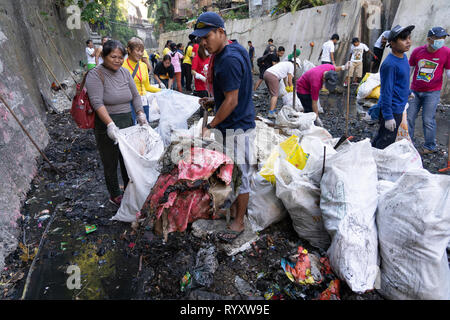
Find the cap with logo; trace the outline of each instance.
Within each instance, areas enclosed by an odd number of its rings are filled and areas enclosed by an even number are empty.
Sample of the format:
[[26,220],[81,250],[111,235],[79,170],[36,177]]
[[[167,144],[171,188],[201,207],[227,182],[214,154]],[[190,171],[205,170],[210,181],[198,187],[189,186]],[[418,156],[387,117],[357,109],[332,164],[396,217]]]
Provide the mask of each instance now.
[[449,35],[444,28],[440,27],[434,27],[428,31],[428,37],[435,36],[439,38],[445,36],[449,36]]
[[224,21],[217,13],[213,12],[204,12],[198,17],[196,22],[194,26],[194,31],[188,36],[191,40],[197,37],[203,37],[207,35],[210,31],[217,28],[221,28],[225,30]]

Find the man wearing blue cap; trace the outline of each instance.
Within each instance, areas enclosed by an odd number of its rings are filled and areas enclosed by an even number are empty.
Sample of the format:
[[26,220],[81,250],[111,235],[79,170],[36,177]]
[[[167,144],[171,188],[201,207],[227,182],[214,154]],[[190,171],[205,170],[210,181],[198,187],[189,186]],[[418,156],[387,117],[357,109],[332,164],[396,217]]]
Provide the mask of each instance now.
[[231,242],[244,231],[244,219],[248,204],[250,187],[251,152],[250,147],[254,142],[255,110],[252,98],[252,78],[250,58],[245,48],[235,41],[231,42],[227,38],[224,22],[218,14],[213,12],[205,12],[200,15],[194,27],[194,31],[189,38],[199,37],[203,46],[214,56],[208,70],[207,83],[211,81],[214,98],[200,98],[200,104],[205,108],[215,105],[215,118],[203,130],[203,136],[209,136],[209,129],[216,128],[215,137],[221,134],[226,145],[228,154],[233,153],[232,159],[239,167],[242,173],[241,184],[239,188],[239,194],[231,209],[235,214],[235,218],[229,228],[218,233],[217,237],[223,241]]
[[429,30],[427,37],[427,44],[416,48],[412,53],[409,62],[413,76],[411,87],[414,97],[409,103],[409,107],[407,111],[408,129],[411,139],[414,139],[414,131],[416,118],[422,106],[422,113],[423,129],[425,141],[423,148],[422,154],[427,154],[436,152],[436,126],[435,115],[438,102],[439,103],[443,80],[443,73],[446,68],[447,79],[450,79],[450,48],[444,46],[444,42],[448,34],[442,27],[435,27]]
[[372,142],[372,146],[379,149],[383,149],[395,142],[399,126],[402,120],[403,113],[410,94],[409,83],[410,71],[407,57],[405,53],[410,49],[411,43],[411,39],[410,35],[415,26],[402,27],[397,25],[389,32],[388,42],[387,46],[391,46],[392,50],[382,64],[380,70],[380,78],[381,82],[380,95],[378,103],[380,110],[379,125],[380,123],[378,134]]

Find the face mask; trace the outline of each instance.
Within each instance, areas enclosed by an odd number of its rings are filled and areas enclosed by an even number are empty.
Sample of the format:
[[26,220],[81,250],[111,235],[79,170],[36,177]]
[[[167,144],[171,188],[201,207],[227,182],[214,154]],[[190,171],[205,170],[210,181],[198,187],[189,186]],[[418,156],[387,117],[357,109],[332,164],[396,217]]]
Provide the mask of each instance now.
[[437,39],[439,40],[434,40],[434,43],[431,45],[433,49],[437,50],[443,47],[444,45],[444,39]]

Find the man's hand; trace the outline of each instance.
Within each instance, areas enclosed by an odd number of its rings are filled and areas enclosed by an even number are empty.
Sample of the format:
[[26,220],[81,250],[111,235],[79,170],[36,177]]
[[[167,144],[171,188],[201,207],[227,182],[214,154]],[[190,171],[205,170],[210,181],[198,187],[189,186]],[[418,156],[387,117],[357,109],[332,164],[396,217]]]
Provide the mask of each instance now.
[[147,125],[148,124],[145,113],[143,112],[139,112],[137,118],[137,122],[138,122],[140,126],[145,125]]
[[213,108],[215,104],[214,99],[209,97],[207,97],[199,99],[199,103],[201,107],[202,107],[208,111],[209,111]]
[[396,124],[395,119],[392,119],[385,121],[385,128],[392,132],[395,130],[396,126]]
[[159,84],[159,88],[164,89],[166,89],[166,87],[163,82],[160,82]]
[[210,132],[211,133],[209,129],[207,127],[203,127],[202,130],[202,137],[207,138],[211,137],[210,136]]
[[114,144],[117,144],[118,142],[118,141],[117,137],[119,132],[119,128],[117,127],[113,121],[107,125],[107,134],[110,139],[114,141]]
[[317,114],[317,117],[315,121],[314,120],[314,125],[321,127],[323,127],[323,124],[321,120]]
[[205,78],[202,74],[198,73],[195,73],[195,78],[202,81],[206,83],[206,76]]

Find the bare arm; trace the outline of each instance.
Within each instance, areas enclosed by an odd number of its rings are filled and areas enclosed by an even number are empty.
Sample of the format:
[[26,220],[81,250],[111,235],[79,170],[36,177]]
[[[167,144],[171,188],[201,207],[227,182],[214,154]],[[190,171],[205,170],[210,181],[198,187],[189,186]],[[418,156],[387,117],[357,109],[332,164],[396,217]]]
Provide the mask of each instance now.
[[288,74],[287,80],[288,78],[288,84],[289,86],[293,86],[293,81],[292,83],[293,75],[292,74]]
[[113,121],[109,115],[109,114],[105,106],[104,105],[102,106],[96,110],[96,112],[99,117],[104,124],[107,125]]
[[330,52],[331,61],[333,65],[335,65],[334,54],[333,52]]
[[312,100],[312,108],[313,112],[315,112],[318,118],[319,115],[318,112],[318,101],[316,100]]
[[168,85],[168,89],[171,89],[172,87],[173,82],[173,78],[169,78]]

